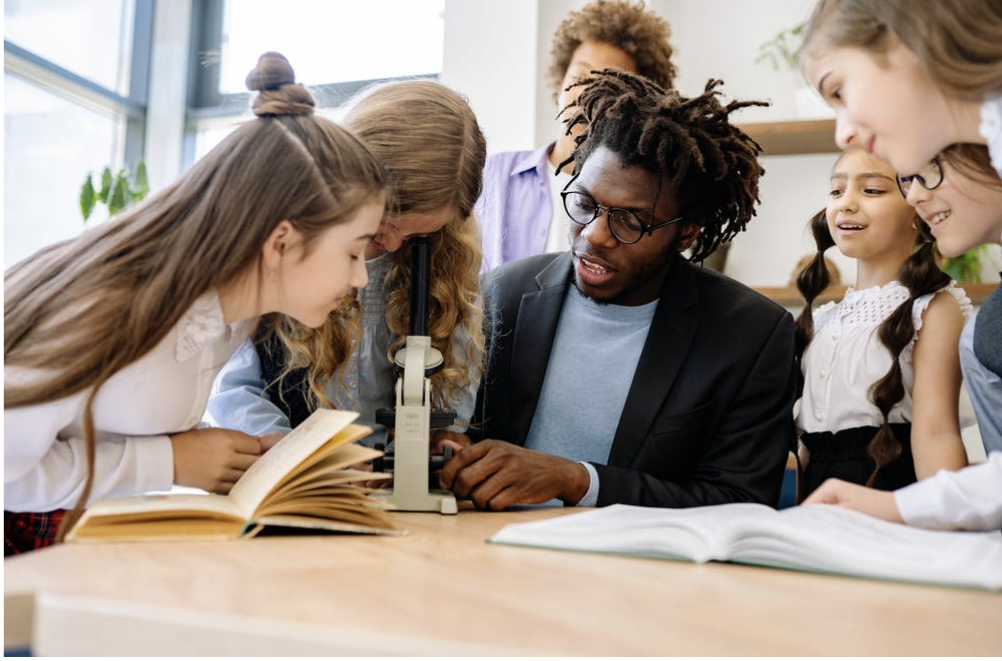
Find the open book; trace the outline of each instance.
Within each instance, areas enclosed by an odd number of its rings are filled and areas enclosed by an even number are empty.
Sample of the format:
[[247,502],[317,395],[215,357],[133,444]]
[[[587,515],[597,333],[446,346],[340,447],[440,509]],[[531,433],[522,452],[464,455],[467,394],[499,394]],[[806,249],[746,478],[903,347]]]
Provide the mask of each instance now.
[[260,457],[237,481],[228,495],[206,494],[164,494],[105,499],[92,503],[66,538],[72,542],[145,541],[225,539],[253,536],[268,526],[275,526],[361,533],[389,533],[397,530],[385,512],[388,506],[368,496],[370,490],[356,485],[360,481],[389,476],[354,470],[347,467],[379,457],[382,452],[353,443],[371,432],[369,428],[351,423],[358,413],[320,409]]
[[833,505],[800,506],[778,511],[761,504],[739,503],[683,509],[652,508],[618,505],[535,522],[508,525],[488,540],[495,543],[706,562],[725,561],[824,573],[842,574],[892,580],[1002,590],[1002,540],[997,533],[944,532],[919,529],[891,523]]

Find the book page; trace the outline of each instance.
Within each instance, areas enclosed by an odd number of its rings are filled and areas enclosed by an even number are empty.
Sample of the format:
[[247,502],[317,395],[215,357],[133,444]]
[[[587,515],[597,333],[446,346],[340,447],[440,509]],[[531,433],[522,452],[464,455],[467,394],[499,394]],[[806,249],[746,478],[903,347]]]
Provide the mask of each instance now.
[[1002,590],[1002,538],[996,533],[956,532],[926,530],[889,522],[834,505],[809,505],[782,510],[769,520],[756,521],[755,529],[746,529],[733,544],[731,552],[733,559],[746,562],[895,580],[968,586]]
[[[271,489],[318,449],[334,438],[358,416],[357,412],[323,409],[318,409],[297,427],[263,455],[244,473],[231,490],[229,497],[237,504],[245,519],[249,519]],[[356,437],[350,434],[338,438],[339,444],[352,442]]]
[[599,509],[541,521],[506,526],[488,541],[492,542],[584,551],[618,553],[656,557],[682,558],[698,562],[724,558],[729,539],[735,534],[735,525],[752,517],[775,516],[775,511],[762,504],[740,503],[731,505],[682,509],[652,508],[617,504]]
[[238,506],[227,496],[215,494],[176,494],[162,493],[113,498],[96,501],[88,507],[77,526],[81,526],[90,519],[117,517],[132,517],[149,514],[151,518],[165,518],[164,513],[173,515],[180,511],[221,515],[242,521],[246,518]]

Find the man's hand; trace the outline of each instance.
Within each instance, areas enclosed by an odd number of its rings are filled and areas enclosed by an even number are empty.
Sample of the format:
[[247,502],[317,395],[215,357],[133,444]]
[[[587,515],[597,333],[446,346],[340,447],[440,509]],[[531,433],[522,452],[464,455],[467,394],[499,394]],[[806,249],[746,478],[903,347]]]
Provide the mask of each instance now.
[[832,504],[859,511],[872,516],[896,523],[903,522],[895,500],[893,492],[873,489],[833,478],[829,478],[803,502],[804,505],[815,504]]
[[202,428],[170,436],[174,459],[174,484],[193,487],[216,493],[228,494],[233,485],[254,462],[262,452],[258,438],[237,431],[217,428]]
[[587,469],[578,463],[567,459],[527,449],[498,440],[486,440],[467,447],[457,454],[442,470],[439,479],[441,486],[452,491],[458,498],[469,498],[478,509],[502,510],[512,505],[540,503],[557,498],[573,506],[584,496],[590,483]]
[[451,447],[456,454],[472,444],[469,436],[464,433],[446,430],[436,430],[431,433],[430,444],[431,448],[430,455],[439,455],[444,453],[445,447]]

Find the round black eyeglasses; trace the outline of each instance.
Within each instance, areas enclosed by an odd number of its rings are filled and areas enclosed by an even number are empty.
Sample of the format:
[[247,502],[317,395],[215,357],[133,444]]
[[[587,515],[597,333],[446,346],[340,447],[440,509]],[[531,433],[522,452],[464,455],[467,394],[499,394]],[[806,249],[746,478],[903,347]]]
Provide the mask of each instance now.
[[943,171],[938,155],[916,174],[906,176],[902,175],[897,175],[897,183],[900,191],[905,198],[907,198],[914,182],[918,182],[925,190],[933,190],[941,184],[944,178]]
[[635,244],[646,234],[652,234],[654,230],[662,228],[682,220],[685,216],[678,216],[664,222],[655,224],[649,224],[640,219],[634,212],[623,208],[602,206],[588,194],[582,191],[563,191],[561,194],[565,211],[571,221],[581,226],[586,226],[596,219],[605,210],[609,229],[612,234],[621,244]]

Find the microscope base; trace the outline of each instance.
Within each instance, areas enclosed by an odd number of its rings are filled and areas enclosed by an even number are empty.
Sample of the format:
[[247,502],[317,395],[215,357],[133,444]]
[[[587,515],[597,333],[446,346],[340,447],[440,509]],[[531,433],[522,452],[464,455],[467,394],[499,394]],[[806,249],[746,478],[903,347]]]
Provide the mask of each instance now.
[[384,501],[392,505],[395,511],[426,512],[437,512],[441,514],[457,514],[458,506],[455,497],[449,492],[443,490],[435,489],[423,493],[407,495],[393,491],[389,492],[372,492],[371,497]]

